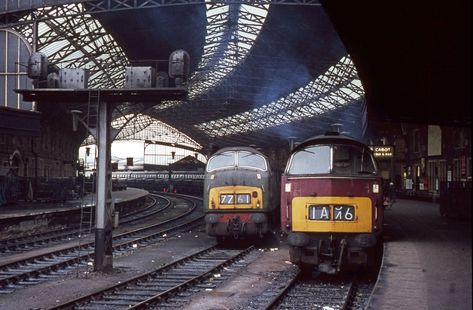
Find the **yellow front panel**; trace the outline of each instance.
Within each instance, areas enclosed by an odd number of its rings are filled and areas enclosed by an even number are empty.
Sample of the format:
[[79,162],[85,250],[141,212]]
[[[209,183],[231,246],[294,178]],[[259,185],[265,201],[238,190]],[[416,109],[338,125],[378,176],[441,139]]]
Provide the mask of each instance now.
[[[214,209],[226,210],[243,209],[262,209],[263,205],[263,194],[261,188],[245,186],[225,186],[223,187],[218,187],[210,189],[209,196],[209,204],[208,208],[211,210]],[[235,200],[231,203],[224,204],[220,203],[221,195],[236,195],[238,194],[249,194],[250,196],[249,204],[246,203],[242,204]],[[256,197],[253,197],[253,192],[257,193]],[[214,207],[211,205],[213,201]]]
[[[297,197],[292,200],[292,225],[293,231],[304,232],[372,232],[372,203],[370,198],[364,197]],[[329,205],[334,204],[352,205],[355,209],[355,217],[354,221],[331,221],[309,220],[309,205],[313,205],[315,204],[325,204]]]

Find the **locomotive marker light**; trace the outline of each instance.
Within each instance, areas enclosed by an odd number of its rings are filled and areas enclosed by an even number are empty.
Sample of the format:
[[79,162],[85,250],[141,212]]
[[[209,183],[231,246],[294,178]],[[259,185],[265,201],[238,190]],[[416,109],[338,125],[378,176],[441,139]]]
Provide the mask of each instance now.
[[376,182],[374,185],[373,183],[373,193],[379,193],[379,186]]
[[286,183],[285,186],[285,192],[291,192],[291,183]]

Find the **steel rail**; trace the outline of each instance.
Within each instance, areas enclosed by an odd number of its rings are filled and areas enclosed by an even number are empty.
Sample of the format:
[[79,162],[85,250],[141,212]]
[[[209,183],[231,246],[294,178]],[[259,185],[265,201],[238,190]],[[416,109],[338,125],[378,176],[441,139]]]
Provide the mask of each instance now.
[[[69,227],[50,230],[45,232],[35,233],[35,235],[8,239],[4,239],[0,241],[0,260],[5,257],[32,250],[48,246],[54,243],[59,243],[65,240],[69,241],[73,238],[78,237],[84,237],[80,235],[79,225]],[[127,224],[139,221],[163,211],[169,207],[172,203],[168,199],[161,196],[163,200],[168,201],[162,208],[154,209],[158,201],[150,195],[149,198],[153,200],[145,208],[124,213],[122,218],[119,220],[119,224]],[[0,263],[0,269],[4,264]]]
[[[51,310],[68,309],[75,309],[76,306],[83,306],[86,302],[94,300],[95,301],[107,295],[108,296],[126,289],[140,283],[145,282],[150,279],[154,279],[161,274],[172,269],[178,268],[185,263],[197,258],[212,251],[217,251],[216,246],[211,246],[202,250],[173,262],[167,264],[160,268],[135,277],[120,283],[67,302],[49,309]],[[253,250],[255,246],[251,246],[248,248],[240,251],[236,254],[231,256],[215,266],[190,279],[184,280],[176,285],[154,296],[136,304],[128,307],[128,309],[149,309],[149,306],[154,303],[173,294],[192,283],[208,277],[213,271],[221,268],[230,262],[235,260]]]
[[[43,254],[34,256],[27,259],[2,266],[3,271],[0,271],[6,277],[0,278],[0,289],[6,290],[9,286],[14,285],[22,281],[39,277],[39,275],[48,273],[54,271],[76,264],[93,257],[94,251],[89,249],[94,248],[94,241],[89,243]],[[189,225],[195,224],[203,218],[203,214],[199,214],[178,225],[156,231],[112,246],[113,250],[118,251],[132,247],[137,244],[145,242],[147,243],[151,240],[161,237],[163,234],[173,232]],[[116,241],[154,229],[183,219],[194,211],[196,207],[195,201],[192,201],[192,207],[184,213],[172,219],[148,226],[142,229],[138,229],[115,236],[112,240]],[[27,269],[23,273],[20,268],[32,267],[33,264],[45,266],[33,269]],[[55,259],[63,259],[59,262],[53,262],[51,265],[49,261]],[[87,253],[83,255],[82,251]]]

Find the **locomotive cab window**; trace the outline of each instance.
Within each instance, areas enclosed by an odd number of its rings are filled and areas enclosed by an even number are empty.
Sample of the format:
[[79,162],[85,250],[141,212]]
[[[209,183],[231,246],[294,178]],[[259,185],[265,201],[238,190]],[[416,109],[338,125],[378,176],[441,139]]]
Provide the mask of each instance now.
[[344,146],[335,145],[333,148],[333,169],[332,171],[336,174],[349,174],[353,173],[354,163],[354,158],[353,153],[350,147]]
[[363,147],[352,145],[343,145],[329,145],[309,146],[293,154],[286,169],[286,173],[290,175],[319,174],[354,175],[367,175],[376,174],[377,170],[373,156],[369,150]]
[[242,151],[238,152],[238,166],[241,167],[249,167],[259,169],[265,171],[267,168],[265,159],[261,156],[260,155],[245,151]]
[[207,170],[208,172],[219,169],[223,169],[235,167],[247,167],[265,171],[268,169],[267,163],[264,157],[260,155],[246,151],[240,151],[236,152],[230,151],[213,156],[215,157],[210,158],[207,164]]
[[287,168],[287,174],[326,174],[330,172],[330,146],[312,146],[301,150],[295,153],[292,157]]
[[333,151],[333,163],[332,172],[335,174],[349,175],[366,174],[376,174],[376,168],[372,154],[363,147],[347,145],[334,145],[332,149]]
[[212,170],[227,168],[235,166],[235,152],[225,152],[223,153],[215,156],[209,159],[209,160],[207,164],[207,171],[214,171]]
[[358,151],[357,153],[359,165],[359,169],[356,172],[359,174],[376,174],[377,172],[377,168],[376,163],[374,157],[370,151],[365,148],[362,148],[359,153]]

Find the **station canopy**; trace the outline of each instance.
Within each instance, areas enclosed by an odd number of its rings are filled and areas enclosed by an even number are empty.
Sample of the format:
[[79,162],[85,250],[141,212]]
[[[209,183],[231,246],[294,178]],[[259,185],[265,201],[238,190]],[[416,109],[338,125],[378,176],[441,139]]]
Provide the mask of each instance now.
[[[50,62],[61,68],[85,68],[90,70],[89,89],[115,89],[124,87],[125,67],[151,65],[159,60],[167,60],[173,51],[183,49],[190,54],[190,75],[186,83],[188,94],[186,100],[158,101],[152,104],[122,103],[114,113],[115,122],[123,122],[123,118],[133,118],[117,137],[125,140],[135,138],[138,131],[152,130],[157,138],[164,136],[155,132],[160,128],[172,131],[175,136],[183,135],[181,139],[203,149],[213,146],[254,145],[263,149],[287,146],[289,136],[299,140],[325,132],[331,123],[342,123],[342,129],[359,138],[366,127],[366,109],[363,88],[355,67],[319,1],[270,1],[174,1],[91,1],[55,0],[14,8],[3,8],[3,27],[10,27],[24,36],[29,42],[33,42],[33,21],[38,21],[37,50],[46,54]],[[157,126],[156,122],[167,124]]]

